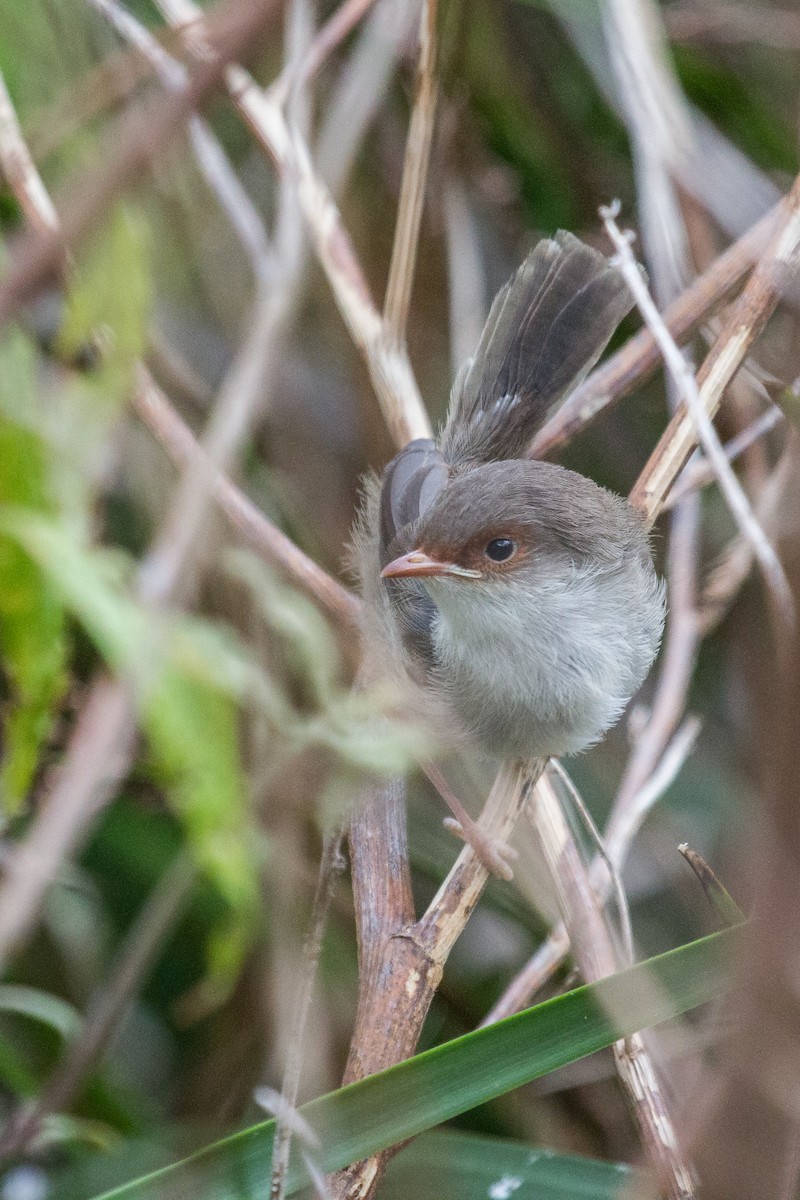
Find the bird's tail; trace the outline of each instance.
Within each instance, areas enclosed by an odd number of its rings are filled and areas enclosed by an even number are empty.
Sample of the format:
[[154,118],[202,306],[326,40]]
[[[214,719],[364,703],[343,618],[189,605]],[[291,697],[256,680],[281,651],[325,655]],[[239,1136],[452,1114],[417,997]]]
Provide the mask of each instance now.
[[594,365],[623,316],[633,303],[626,283],[604,256],[563,230],[554,239],[542,240],[495,298],[475,356],[461,368],[453,388],[449,413],[440,444],[445,458],[450,464],[477,463],[523,457],[533,436]]

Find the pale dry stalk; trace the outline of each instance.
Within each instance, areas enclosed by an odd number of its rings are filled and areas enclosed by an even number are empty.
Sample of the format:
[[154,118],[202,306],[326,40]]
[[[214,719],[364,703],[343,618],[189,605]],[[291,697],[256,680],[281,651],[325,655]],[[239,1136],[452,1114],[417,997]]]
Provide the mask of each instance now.
[[399,346],[404,346],[418,246],[438,96],[437,59],[437,0],[425,0],[420,20],[419,51],[413,108],[406,140],[404,163],[391,259],[383,312],[387,335]]

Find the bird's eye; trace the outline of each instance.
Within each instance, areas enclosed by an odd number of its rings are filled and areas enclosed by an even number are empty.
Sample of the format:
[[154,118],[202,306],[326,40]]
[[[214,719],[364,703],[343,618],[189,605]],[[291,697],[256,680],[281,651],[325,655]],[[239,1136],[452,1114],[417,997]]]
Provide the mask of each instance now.
[[504,537],[493,538],[486,546],[485,551],[486,556],[492,561],[498,563],[504,562],[510,558],[515,552],[517,548],[516,544],[512,539]]

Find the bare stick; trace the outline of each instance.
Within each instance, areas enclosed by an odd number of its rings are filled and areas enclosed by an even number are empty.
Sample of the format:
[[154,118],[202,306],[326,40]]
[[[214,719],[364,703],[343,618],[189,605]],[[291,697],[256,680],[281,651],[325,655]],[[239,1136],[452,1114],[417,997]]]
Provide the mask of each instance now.
[[399,345],[404,344],[415,267],[438,95],[437,69],[437,0],[425,0],[421,17],[419,39],[420,49],[416,77],[414,102],[406,142],[404,163],[393,247],[383,313],[387,335]]
[[594,845],[600,860],[607,870],[620,918],[623,945],[625,953],[624,965],[632,965],[634,960],[633,935],[628,903],[620,873],[611,857],[599,830],[574,783],[560,762],[551,758],[549,765],[566,790],[574,807],[587,830]]
[[[320,28],[300,65],[293,68],[288,64],[270,87],[270,93],[277,102],[282,103],[293,88],[308,82],[315,76],[331,53],[339,46],[374,4],[376,0],[344,0]],[[162,10],[167,16],[168,10],[166,4]]]
[[[600,210],[605,227],[617,251],[616,262],[628,285],[645,320],[657,341],[668,369],[683,398],[687,413],[694,425],[696,439],[701,442],[707,458],[714,469],[729,506],[742,532],[752,547],[785,624],[790,628],[794,621],[793,601],[786,576],[774,550],[754,515],[749,502],[725,454],[708,413],[702,401],[694,373],[664,325],[630,249],[630,237],[623,235],[616,223],[619,205]],[[796,236],[800,241],[800,221]]]
[[[656,802],[677,775],[691,750],[699,731],[699,724],[691,717],[674,738],[647,784],[625,808],[625,821],[611,822],[604,838],[605,846],[617,873],[621,873],[629,850],[639,829]],[[555,927],[523,969],[515,978],[482,1021],[481,1027],[511,1015],[531,1003],[532,999],[563,963],[570,950],[570,939],[563,921]],[[608,899],[610,876],[599,856],[591,866],[592,887],[602,904]]]
[[[704,637],[720,623],[749,574],[753,559],[752,549],[741,535],[737,535],[729,543],[708,572],[700,597],[700,606],[697,621],[699,631]],[[775,538],[793,531],[792,514],[795,506],[787,507],[784,502],[787,491],[797,471],[797,450],[796,435],[791,432],[783,454],[761,490],[756,502],[756,512],[759,519]]]

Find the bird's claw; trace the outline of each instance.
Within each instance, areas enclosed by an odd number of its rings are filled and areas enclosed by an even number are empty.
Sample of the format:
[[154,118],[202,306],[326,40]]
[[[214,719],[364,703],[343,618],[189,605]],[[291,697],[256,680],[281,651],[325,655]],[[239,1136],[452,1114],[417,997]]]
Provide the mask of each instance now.
[[518,859],[518,851],[500,839],[492,837],[475,822],[465,831],[461,821],[448,816],[443,822],[444,826],[457,837],[471,846],[482,865],[494,876],[509,881],[513,879],[512,863]]

